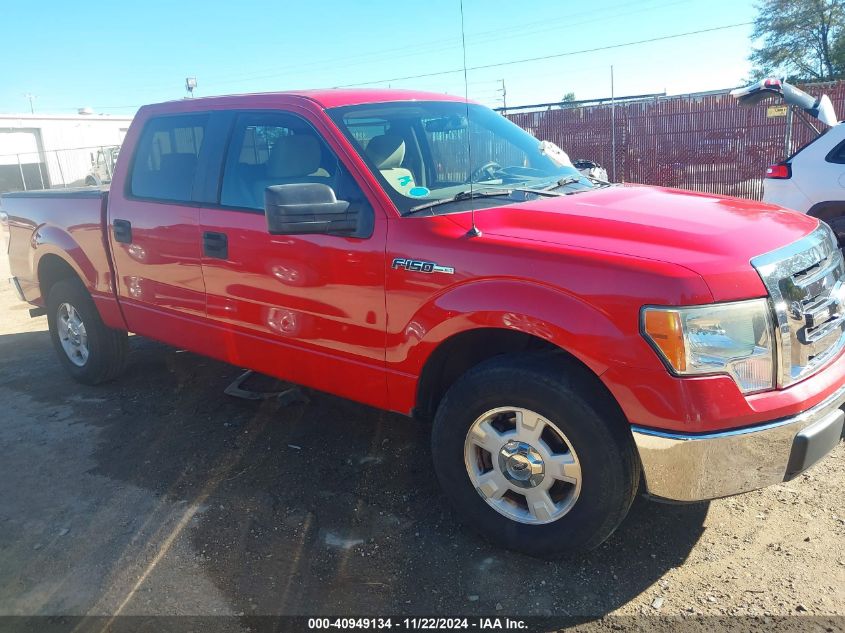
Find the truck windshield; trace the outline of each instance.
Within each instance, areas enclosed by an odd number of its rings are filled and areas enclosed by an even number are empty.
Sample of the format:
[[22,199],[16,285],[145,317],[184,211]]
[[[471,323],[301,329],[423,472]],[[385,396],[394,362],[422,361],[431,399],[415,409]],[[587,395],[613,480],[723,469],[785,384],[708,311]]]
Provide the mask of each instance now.
[[[557,147],[539,140],[501,115],[483,106],[441,101],[425,102],[410,101],[347,106],[328,110],[329,115],[352,142],[367,165],[404,216],[422,208],[439,213],[505,204],[514,200],[507,193],[517,190],[521,193],[559,191],[569,193],[591,189],[597,185],[581,175]],[[477,196],[466,195],[470,185],[476,191],[490,190],[491,195]]]

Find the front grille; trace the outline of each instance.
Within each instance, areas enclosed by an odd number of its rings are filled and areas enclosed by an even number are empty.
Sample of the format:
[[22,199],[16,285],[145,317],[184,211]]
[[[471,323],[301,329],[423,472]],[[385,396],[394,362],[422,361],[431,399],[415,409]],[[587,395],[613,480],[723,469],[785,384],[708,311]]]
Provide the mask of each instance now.
[[845,265],[835,237],[826,224],[822,223],[813,233],[790,245],[752,259],[751,263],[758,272],[770,295],[777,325],[778,387],[785,387],[818,371],[842,349],[845,342]]

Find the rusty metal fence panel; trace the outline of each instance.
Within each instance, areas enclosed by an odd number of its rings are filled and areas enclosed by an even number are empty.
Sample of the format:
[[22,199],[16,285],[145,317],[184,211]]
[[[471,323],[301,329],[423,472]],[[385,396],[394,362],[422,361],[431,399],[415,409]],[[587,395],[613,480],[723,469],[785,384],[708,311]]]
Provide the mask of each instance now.
[[[767,105],[781,105],[771,100],[753,107],[741,107],[727,92],[723,93],[655,98],[612,105],[607,104],[507,113],[510,119],[542,140],[550,140],[566,150],[572,159],[590,159],[602,164],[617,181],[676,187],[698,191],[759,199],[762,195],[762,178],[766,168],[813,139],[816,135],[795,116],[792,126],[792,141],[788,152],[785,144],[787,116],[768,116]],[[845,111],[845,81],[801,87],[812,95],[828,94],[841,117]],[[612,151],[614,128],[616,152]]]

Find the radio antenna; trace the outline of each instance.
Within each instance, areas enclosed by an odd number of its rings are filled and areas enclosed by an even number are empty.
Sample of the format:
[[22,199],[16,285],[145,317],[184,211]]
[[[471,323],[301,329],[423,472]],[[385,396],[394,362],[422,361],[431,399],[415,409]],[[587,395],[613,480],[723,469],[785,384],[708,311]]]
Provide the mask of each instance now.
[[473,182],[472,161],[471,138],[470,113],[468,98],[468,83],[466,55],[463,0],[459,0],[460,5],[461,27],[463,72],[465,95],[465,109],[467,124],[467,151],[469,174],[469,198],[471,206],[471,227],[467,234],[467,237],[478,237],[483,235],[476,225],[474,217],[475,211],[475,205],[473,201]]

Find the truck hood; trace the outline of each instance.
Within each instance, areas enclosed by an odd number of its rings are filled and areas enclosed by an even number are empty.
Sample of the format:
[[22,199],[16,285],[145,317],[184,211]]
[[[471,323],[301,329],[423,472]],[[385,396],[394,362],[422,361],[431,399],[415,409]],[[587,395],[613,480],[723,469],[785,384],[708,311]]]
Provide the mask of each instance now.
[[482,233],[615,253],[679,265],[699,274],[707,284],[717,302],[766,296],[766,291],[758,275],[749,263],[752,258],[798,240],[813,231],[819,223],[816,219],[772,205],[747,200],[672,189],[644,186],[616,186],[583,193],[553,198],[542,198],[515,205],[486,209],[475,216],[476,224]]

